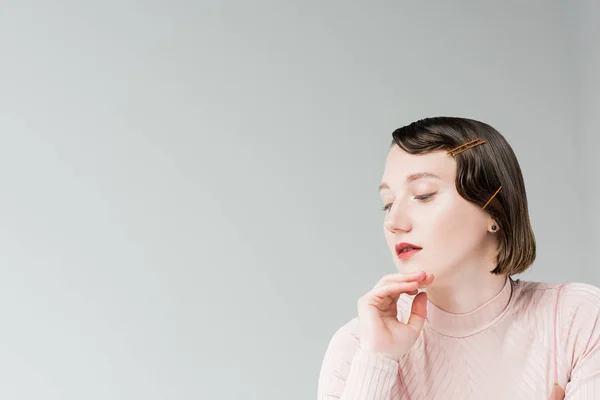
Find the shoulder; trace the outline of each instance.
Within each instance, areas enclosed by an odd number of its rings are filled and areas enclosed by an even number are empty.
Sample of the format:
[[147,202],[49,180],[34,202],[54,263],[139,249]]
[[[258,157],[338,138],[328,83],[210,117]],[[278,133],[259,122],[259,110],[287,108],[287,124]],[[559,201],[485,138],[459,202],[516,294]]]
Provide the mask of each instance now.
[[340,393],[343,388],[346,376],[348,376],[352,362],[359,348],[358,327],[358,317],[355,317],[338,328],[333,334],[330,339],[323,358],[320,372],[319,385],[319,390],[326,390],[322,388],[338,387]]
[[573,334],[587,334],[594,330],[600,332],[600,294],[600,288],[594,285],[578,282],[556,283],[528,282],[517,282],[515,308],[523,310],[528,314],[545,315],[554,319],[556,326],[559,330],[568,330]]
[[514,280],[517,294],[521,297],[526,298],[538,298],[546,296],[551,296],[557,293],[561,288],[565,284],[559,283],[552,283],[533,281],[525,281],[520,279]]
[[339,355],[343,354],[349,357],[353,356],[359,344],[359,322],[358,317],[355,317],[345,323],[334,332],[329,342],[327,351],[330,353],[335,353]]
[[598,309],[600,306],[600,288],[596,286],[589,284],[577,282],[572,282],[563,284],[564,287],[561,296],[564,296],[564,304],[571,307],[576,306],[580,308],[585,308]]
[[561,312],[569,311],[584,310],[595,311],[600,305],[600,288],[593,285],[578,282],[558,283],[552,283],[515,280],[515,286],[516,306],[524,308],[535,308],[540,311],[550,309],[553,311],[557,310]]
[[529,281],[525,281],[518,279],[514,281],[513,304],[513,308],[516,312],[525,314],[548,315],[552,314],[554,311],[559,292],[562,291],[563,284]]
[[[595,324],[600,316],[600,289],[596,286],[589,284],[577,282],[572,282],[563,284],[563,289],[560,295],[561,299],[559,304],[558,311],[560,315],[560,321],[564,324],[582,324],[586,325]],[[597,325],[596,330],[600,329]]]
[[556,312],[556,333],[559,341],[562,345],[562,353],[572,379],[576,380],[588,375],[597,374],[600,369],[600,289],[593,285],[576,282],[564,284],[557,303]]

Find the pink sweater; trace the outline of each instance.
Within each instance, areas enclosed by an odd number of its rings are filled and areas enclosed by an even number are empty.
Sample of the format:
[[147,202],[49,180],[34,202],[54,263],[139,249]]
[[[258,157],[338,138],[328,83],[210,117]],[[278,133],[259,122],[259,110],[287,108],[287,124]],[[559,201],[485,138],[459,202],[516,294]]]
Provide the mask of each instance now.
[[[582,283],[557,285],[508,279],[502,291],[487,303],[469,314],[448,314],[428,302],[428,314],[424,329],[410,352],[396,361],[361,349],[358,333],[358,318],[354,318],[340,328],[333,336],[326,351],[321,368],[318,387],[318,400],[353,400],[440,399],[447,400],[534,399],[548,400],[555,382],[565,389],[565,399],[600,399],[600,288]],[[398,302],[399,319],[407,322],[412,297],[403,295]]]

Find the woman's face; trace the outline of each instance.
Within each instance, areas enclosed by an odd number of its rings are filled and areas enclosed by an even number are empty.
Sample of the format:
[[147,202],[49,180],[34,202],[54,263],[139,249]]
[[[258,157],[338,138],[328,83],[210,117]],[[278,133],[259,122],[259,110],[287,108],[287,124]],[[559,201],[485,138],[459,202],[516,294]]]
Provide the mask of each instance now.
[[[463,268],[473,267],[481,270],[483,264],[490,271],[495,267],[493,257],[496,247],[495,237],[488,233],[493,221],[489,215],[477,205],[471,203],[461,197],[456,190],[455,182],[456,164],[454,158],[443,151],[411,156],[396,145],[391,148],[387,157],[380,191],[383,204],[388,208],[385,212],[384,227],[386,241],[399,272],[423,270],[436,276],[434,285],[452,282],[450,277]],[[403,242],[409,243],[422,248],[417,251],[398,256],[396,245]]]

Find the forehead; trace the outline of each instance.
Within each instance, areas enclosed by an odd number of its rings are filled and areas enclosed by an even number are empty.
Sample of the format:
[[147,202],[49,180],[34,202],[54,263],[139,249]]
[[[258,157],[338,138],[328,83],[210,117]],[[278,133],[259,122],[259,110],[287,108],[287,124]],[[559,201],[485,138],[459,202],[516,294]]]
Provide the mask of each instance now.
[[445,151],[439,151],[423,154],[409,154],[397,146],[393,146],[390,150],[386,159],[382,182],[389,184],[402,182],[409,175],[416,173],[426,172],[436,174],[445,181],[453,182],[455,178],[456,164],[452,156],[447,155]]

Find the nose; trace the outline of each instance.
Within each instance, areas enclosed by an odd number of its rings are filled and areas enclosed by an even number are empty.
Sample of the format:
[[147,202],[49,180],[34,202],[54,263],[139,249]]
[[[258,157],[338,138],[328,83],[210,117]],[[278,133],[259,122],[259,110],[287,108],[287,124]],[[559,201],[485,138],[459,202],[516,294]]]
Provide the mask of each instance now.
[[400,231],[407,232],[412,229],[412,225],[407,208],[399,203],[394,203],[391,207],[387,214],[385,219],[384,224],[385,229],[393,233]]

